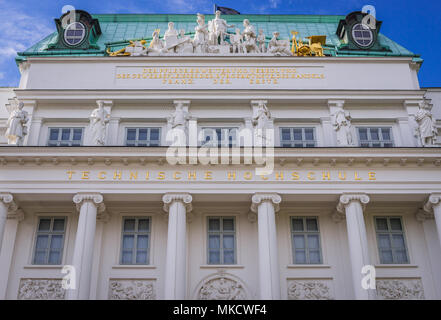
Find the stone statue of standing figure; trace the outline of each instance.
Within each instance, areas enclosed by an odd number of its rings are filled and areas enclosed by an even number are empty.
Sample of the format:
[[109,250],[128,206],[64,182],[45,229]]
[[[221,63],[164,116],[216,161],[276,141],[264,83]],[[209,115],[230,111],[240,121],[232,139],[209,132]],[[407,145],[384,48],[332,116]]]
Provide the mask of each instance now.
[[227,34],[227,29],[232,27],[233,29],[234,25],[227,25],[229,24],[225,20],[221,18],[221,13],[218,9],[215,14],[215,19],[209,21],[209,27],[208,27],[210,34],[210,45],[218,45],[218,44],[222,45],[226,44],[225,39],[225,38]]
[[202,14],[197,13],[197,24],[198,24],[195,28],[195,32],[193,42],[194,49],[194,53],[206,53],[207,51],[208,36],[208,27],[205,23],[205,16]]
[[348,111],[345,111],[342,107],[336,111],[336,112],[332,114],[333,120],[333,127],[336,132],[337,136],[337,146],[353,146],[353,137],[352,132],[351,117]]
[[89,118],[90,122],[91,144],[95,146],[104,146],[106,137],[106,129],[110,119],[110,115],[104,108],[104,101],[97,101],[98,108],[94,109]]
[[24,106],[24,103],[20,101],[17,106],[17,108],[12,111],[8,119],[7,124],[7,128],[5,136],[8,140],[8,144],[14,145],[21,146],[23,145],[24,139],[27,134],[27,129],[26,125],[29,120],[28,113],[23,110]]
[[270,112],[266,105],[266,101],[258,101],[256,115],[252,118],[255,131],[255,138],[257,138],[257,145],[266,145],[267,135],[266,129],[270,129],[272,122],[272,117]]
[[431,111],[431,105],[425,100],[419,104],[419,110],[415,115],[415,119],[418,125],[416,134],[421,140],[421,142],[424,147],[433,146],[436,142],[438,131],[435,124],[435,120],[433,118]]

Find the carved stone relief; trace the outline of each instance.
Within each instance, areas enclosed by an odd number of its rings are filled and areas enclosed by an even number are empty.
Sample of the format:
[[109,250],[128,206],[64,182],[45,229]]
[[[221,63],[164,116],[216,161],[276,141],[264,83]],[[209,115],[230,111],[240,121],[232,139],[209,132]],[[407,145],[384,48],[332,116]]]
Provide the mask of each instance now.
[[288,300],[327,300],[334,299],[330,286],[330,280],[288,280]]
[[237,281],[233,279],[223,275],[216,276],[218,277],[208,279],[201,287],[198,292],[197,299],[202,300],[243,300],[247,299],[247,295],[245,290],[242,284]]
[[377,279],[376,285],[377,289],[377,298],[383,300],[418,300],[425,299],[424,295],[424,291],[421,279]]
[[110,279],[109,286],[109,300],[156,300],[155,285],[155,280],[135,279]]
[[65,296],[65,291],[62,287],[61,283],[62,279],[21,279],[19,287],[18,298],[20,300],[63,300]]

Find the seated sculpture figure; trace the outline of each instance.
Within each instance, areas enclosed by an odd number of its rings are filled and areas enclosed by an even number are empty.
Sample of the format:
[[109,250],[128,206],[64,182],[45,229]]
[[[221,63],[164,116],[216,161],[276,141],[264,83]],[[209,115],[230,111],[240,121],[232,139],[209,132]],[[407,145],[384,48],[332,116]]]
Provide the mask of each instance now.
[[255,30],[248,19],[245,19],[243,22],[244,29],[243,33],[244,39],[243,46],[245,54],[246,53],[256,53],[259,51],[256,42],[256,35]]
[[173,22],[169,22],[168,25],[168,29],[165,33],[164,35],[165,47],[168,51],[169,52],[175,52],[175,48],[178,43],[178,33],[176,29],[174,28],[174,24]]
[[189,54],[193,53],[193,45],[190,37],[185,35],[185,30],[183,29],[181,29],[179,34],[180,38],[178,40],[178,44],[176,47],[175,51],[178,53]]
[[152,35],[152,41],[151,41],[149,46],[147,49],[147,53],[152,54],[162,54],[167,53],[167,49],[165,48],[164,43],[160,40],[159,35],[159,30],[155,30]]
[[289,40],[278,40],[279,34],[279,32],[275,32],[273,33],[273,37],[271,40],[268,45],[268,52],[277,56],[292,56],[292,53],[290,49],[290,45]]
[[195,28],[195,33],[193,41],[194,53],[206,53],[207,51],[208,35],[208,31],[207,26],[205,23],[205,16],[201,14],[197,13],[197,24],[198,24]]

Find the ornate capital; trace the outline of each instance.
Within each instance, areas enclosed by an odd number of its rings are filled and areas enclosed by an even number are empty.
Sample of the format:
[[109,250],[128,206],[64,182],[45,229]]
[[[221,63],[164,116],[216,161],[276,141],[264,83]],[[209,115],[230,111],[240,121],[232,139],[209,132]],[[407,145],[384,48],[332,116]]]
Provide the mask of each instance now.
[[281,196],[276,193],[257,193],[253,195],[252,200],[251,211],[257,213],[258,211],[258,206],[263,203],[266,202],[271,202],[274,206],[275,212],[278,212],[280,208],[279,209],[279,204],[280,204],[282,200]]
[[364,211],[365,206],[369,203],[370,199],[369,196],[363,193],[355,193],[353,194],[344,194],[340,196],[339,202],[337,206],[337,211],[342,214],[345,214],[345,209],[351,202],[355,201],[359,202],[362,206]]
[[182,202],[185,207],[187,212],[191,212],[192,210],[192,206],[191,201],[192,203],[192,197],[190,194],[186,193],[169,193],[164,195],[162,199],[164,203],[163,210],[168,213],[169,211],[170,205],[175,202],[178,201]]
[[0,202],[1,202],[7,207],[8,211],[12,211],[13,212],[17,210],[18,208],[17,204],[14,202],[13,195],[9,193],[0,193]]
[[97,207],[99,213],[101,213],[105,211],[105,206],[103,200],[103,196],[99,193],[78,193],[73,197],[73,201],[76,205],[77,210],[80,211],[81,207],[85,202],[89,202],[93,204]]
[[428,198],[427,202],[425,203],[423,207],[424,211],[431,214],[433,211],[434,207],[441,205],[441,193],[436,193],[438,194],[431,194]]
[[434,219],[434,215],[433,212],[428,212],[422,209],[420,209],[415,215],[417,221],[423,222],[429,219]]

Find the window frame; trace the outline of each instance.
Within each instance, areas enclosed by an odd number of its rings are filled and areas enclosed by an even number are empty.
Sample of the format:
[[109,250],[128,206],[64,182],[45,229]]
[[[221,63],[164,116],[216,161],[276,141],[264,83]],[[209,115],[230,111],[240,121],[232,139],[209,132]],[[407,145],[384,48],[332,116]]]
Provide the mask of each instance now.
[[[238,265],[237,240],[237,221],[236,216],[231,216],[227,215],[225,216],[221,216],[215,215],[217,216],[206,216],[206,239],[207,243],[206,248],[206,261],[207,265],[211,266],[226,265]],[[233,263],[224,263],[224,257],[223,238],[224,234],[233,235],[234,242],[233,249],[234,259]],[[219,252],[220,256],[219,259],[219,263],[211,263],[210,260],[210,244],[210,234],[215,234],[220,236],[220,243]],[[223,219],[232,219],[233,223],[234,231],[230,232],[223,232]],[[210,219],[220,219],[221,223],[220,224],[220,231],[210,231],[209,224]]]
[[[323,254],[321,234],[320,224],[319,220],[319,216],[289,216],[289,231],[291,246],[292,261],[293,265],[300,265],[304,266],[313,265],[324,265],[323,258]],[[310,263],[308,243],[307,239],[308,235],[318,235],[318,242],[319,257],[320,259],[318,263]],[[305,244],[305,263],[300,263],[296,261],[296,250],[294,242],[294,236],[295,234],[304,236]],[[315,219],[317,224],[317,231],[306,231],[306,219]],[[302,219],[303,221],[304,230],[300,232],[301,231],[293,231],[293,219]]]
[[[373,218],[373,226],[374,228],[377,251],[379,264],[382,265],[410,265],[410,255],[408,246],[408,242],[406,237],[406,233],[403,216],[397,215],[384,215],[386,216],[381,215],[379,216],[375,215]],[[388,234],[391,245],[392,257],[392,262],[386,263],[382,262],[382,257],[380,249],[379,233],[384,234]],[[392,238],[393,234],[401,234],[403,238],[404,244],[404,249],[406,254],[406,258],[407,262],[396,262],[395,256],[396,258],[395,251],[398,249],[394,249],[393,244],[393,240]],[[401,227],[402,231],[395,231],[391,230],[390,225],[390,219],[400,219]],[[379,231],[377,227],[377,218],[382,219],[386,219],[387,221],[388,231]]]
[[[287,148],[316,148],[318,144],[317,137],[317,132],[316,127],[310,126],[303,127],[297,126],[280,126],[279,129],[279,143],[280,147]],[[296,140],[292,139],[288,141],[289,140],[283,140],[283,136],[282,132],[285,128],[290,130],[290,138],[294,138],[294,130],[297,129],[301,129],[302,133],[302,140]],[[313,135],[314,140],[306,140],[306,136],[305,131],[307,129],[312,129]],[[305,146],[308,144],[311,144],[311,141],[315,145],[312,147]],[[295,144],[300,144],[301,142],[302,146],[303,147],[296,147]],[[289,143],[292,145],[288,147],[284,146],[284,144],[288,144]]]
[[[357,23],[352,26],[351,30],[351,34],[352,38],[356,45],[360,47],[361,48],[369,48],[374,43],[375,39],[374,33],[371,28],[370,28],[366,25],[362,23]],[[367,44],[360,43],[359,41],[367,40],[368,39],[363,36],[360,38],[354,34],[356,31],[363,32],[361,33],[368,32],[369,32],[370,36],[370,42]],[[360,26],[362,30],[355,30],[356,26],[357,27]]]
[[[151,129],[158,129],[159,133],[158,134],[158,145],[156,146],[151,146],[151,140],[140,140],[142,144],[145,141],[146,146],[140,146],[143,147],[161,147],[162,136],[162,128],[160,127],[135,127],[129,126],[131,127],[125,127],[124,130],[124,146],[133,147],[138,147],[140,142],[139,137],[139,133],[140,129],[147,129],[147,137],[149,138],[151,135]],[[128,132],[131,128],[136,130],[136,138],[137,139],[133,140],[135,144],[134,146],[128,146]]]
[[[395,144],[393,132],[393,127],[391,126],[356,126],[357,137],[358,141],[358,146],[362,148],[391,148],[395,147]],[[381,140],[376,141],[372,140],[371,131],[371,129],[375,129],[379,130],[379,139]],[[360,137],[360,129],[367,129],[368,140],[364,140],[362,141]],[[389,130],[390,140],[382,140],[383,135],[382,130],[383,129],[387,129]],[[380,143],[381,147],[373,147],[372,144],[377,142]],[[392,145],[389,147],[385,147],[384,144],[386,143],[390,143]],[[368,146],[362,146],[362,143],[367,143],[370,145]]]
[[[48,134],[47,138],[46,145],[50,147],[66,147],[68,146],[62,146],[59,144],[64,143],[69,143],[68,147],[77,147],[78,146],[72,146],[73,141],[74,130],[76,130],[80,129],[81,131],[81,140],[77,140],[79,141],[79,146],[83,146],[84,137],[85,133],[85,128],[83,127],[66,127],[62,126],[64,127],[48,127]],[[62,135],[62,131],[66,129],[70,130],[69,140],[61,140]],[[56,130],[54,129],[58,129],[58,137],[57,141],[49,139],[51,138],[51,130]],[[56,142],[57,146],[51,146],[50,143],[52,142]]]
[[[63,35],[63,39],[67,46],[72,47],[77,47],[81,45],[87,37],[88,32],[87,28],[84,23],[77,21],[70,23],[64,30]],[[80,24],[82,27],[83,33],[81,39],[81,40],[74,44],[70,43],[67,39],[69,37],[73,37],[67,35],[67,31],[69,31],[71,26],[76,25],[76,24]],[[75,39],[79,39],[78,36],[74,36]],[[74,29],[77,30],[79,29]]]
[[[151,265],[151,252],[152,244],[151,246],[152,238],[152,216],[121,216],[121,228],[120,249],[118,263],[121,266],[134,266]],[[148,235],[148,246],[146,252],[146,263],[136,263],[137,254],[137,250],[138,236],[141,235]],[[123,263],[124,243],[123,244],[124,239],[124,235],[134,235],[134,244],[132,250],[131,263]],[[125,220],[129,220],[130,219],[135,219],[135,231],[131,232],[124,231],[124,225]],[[139,220],[149,220],[149,227],[147,232],[139,232],[138,229]]]
[[[52,266],[62,265],[63,263],[66,243],[68,234],[67,235],[68,225],[68,217],[64,215],[55,215],[51,216],[45,215],[40,215],[42,216],[37,216],[34,240],[34,243],[32,248],[31,265]],[[59,252],[59,263],[49,263],[49,257],[52,238],[55,235],[62,235],[62,242],[61,249]],[[39,235],[48,235],[49,239],[48,241],[48,245],[45,250],[45,263],[36,263],[35,259],[36,259],[37,248],[38,238]],[[63,231],[53,231],[53,225],[55,219],[64,219],[64,227]],[[50,219],[50,227],[49,231],[39,231],[40,223],[42,219]]]

